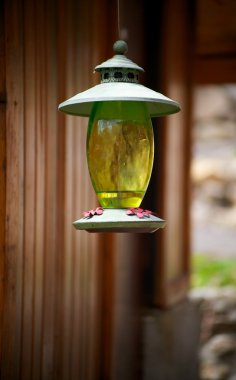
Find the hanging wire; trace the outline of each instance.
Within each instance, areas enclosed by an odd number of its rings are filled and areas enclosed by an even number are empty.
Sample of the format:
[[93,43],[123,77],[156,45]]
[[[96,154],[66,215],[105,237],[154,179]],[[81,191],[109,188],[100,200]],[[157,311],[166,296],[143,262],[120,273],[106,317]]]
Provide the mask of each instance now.
[[118,29],[118,36],[119,40],[121,38],[120,35],[120,2],[121,1],[117,0],[117,15]]

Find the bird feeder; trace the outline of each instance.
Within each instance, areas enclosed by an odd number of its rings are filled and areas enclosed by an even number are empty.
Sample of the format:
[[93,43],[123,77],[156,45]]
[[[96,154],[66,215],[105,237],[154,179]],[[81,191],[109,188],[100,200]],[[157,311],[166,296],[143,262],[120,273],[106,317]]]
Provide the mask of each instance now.
[[59,110],[71,115],[89,117],[87,136],[87,158],[89,171],[92,183],[101,207],[84,213],[84,217],[73,223],[75,228],[95,232],[105,231],[118,232],[153,232],[159,228],[164,227],[166,222],[150,211],[141,209],[140,205],[147,189],[152,170],[154,155],[154,142],[151,118],[172,114],[180,110],[179,104],[163,95],[139,84],[139,76],[144,70],[125,56],[128,49],[126,42],[118,40],[114,45],[113,49],[115,53],[114,57],[95,67],[95,71],[101,73],[101,83],[68,99],[59,105]]

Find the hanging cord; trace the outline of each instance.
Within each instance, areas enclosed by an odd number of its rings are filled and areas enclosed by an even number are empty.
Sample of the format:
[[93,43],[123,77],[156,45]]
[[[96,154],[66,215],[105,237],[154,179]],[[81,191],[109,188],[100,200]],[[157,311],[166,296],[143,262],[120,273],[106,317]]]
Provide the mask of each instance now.
[[122,38],[120,36],[120,2],[121,1],[117,0],[117,18],[118,26],[117,24],[118,28],[118,39]]

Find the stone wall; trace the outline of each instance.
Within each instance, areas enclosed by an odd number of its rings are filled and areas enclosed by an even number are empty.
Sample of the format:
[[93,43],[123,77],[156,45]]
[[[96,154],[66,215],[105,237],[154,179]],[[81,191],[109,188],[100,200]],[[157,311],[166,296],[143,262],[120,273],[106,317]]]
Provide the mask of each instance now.
[[143,359],[143,380],[198,380],[199,369],[198,366],[198,354],[200,330],[200,312],[199,303],[187,300],[167,310],[150,309],[146,310],[144,321]]
[[200,380],[236,380],[236,288],[231,288],[211,289],[196,289],[191,292],[191,299],[197,301],[197,304],[201,303],[202,320],[199,357],[200,361]]

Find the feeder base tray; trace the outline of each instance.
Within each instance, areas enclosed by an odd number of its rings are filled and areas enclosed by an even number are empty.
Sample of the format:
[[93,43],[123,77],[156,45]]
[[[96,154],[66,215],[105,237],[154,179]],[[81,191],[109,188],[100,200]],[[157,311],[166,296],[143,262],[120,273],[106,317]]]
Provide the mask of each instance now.
[[130,233],[152,233],[160,228],[164,228],[167,222],[152,214],[147,217],[140,218],[135,215],[127,215],[126,213],[127,209],[104,209],[103,214],[101,215],[95,215],[90,218],[82,218],[72,223],[77,230],[85,230],[88,232],[107,232]]

